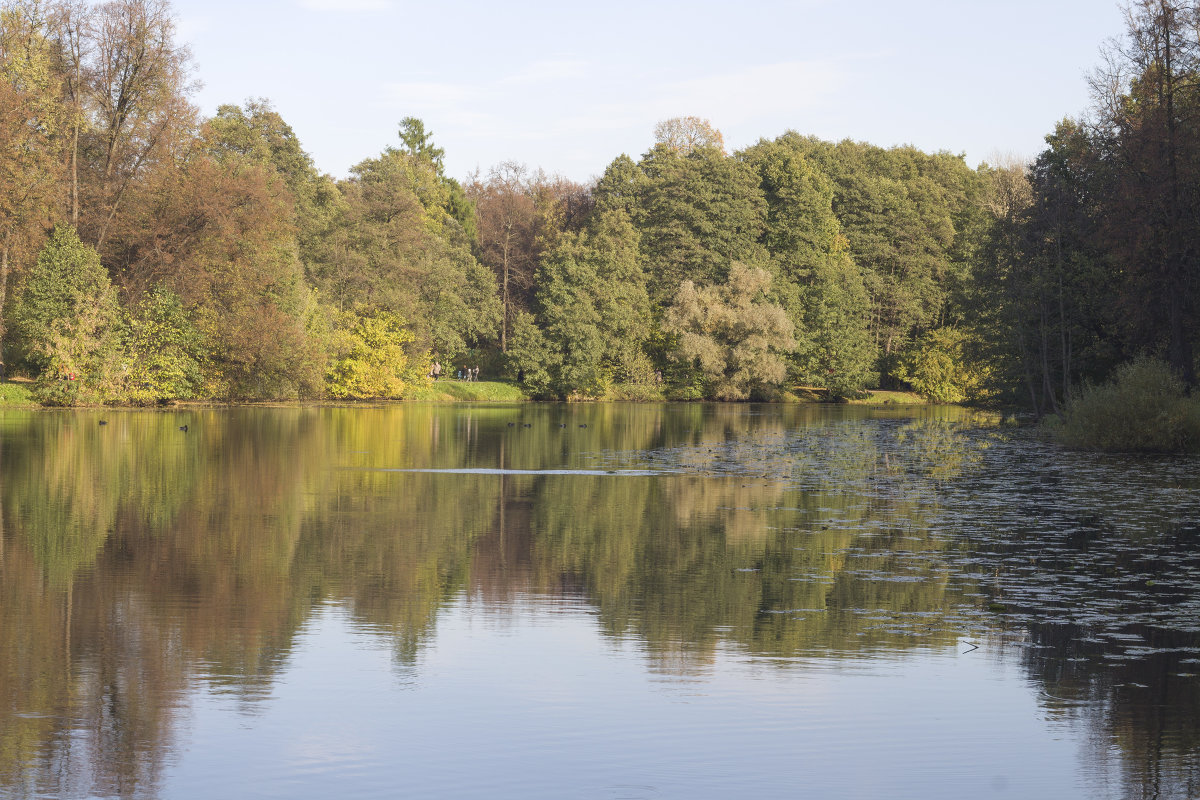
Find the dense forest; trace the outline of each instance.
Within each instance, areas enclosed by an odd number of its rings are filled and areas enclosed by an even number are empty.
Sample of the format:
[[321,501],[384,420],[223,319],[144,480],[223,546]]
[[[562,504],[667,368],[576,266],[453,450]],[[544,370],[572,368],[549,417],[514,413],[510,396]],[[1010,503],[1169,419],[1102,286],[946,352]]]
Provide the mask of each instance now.
[[6,0],[0,12],[0,323],[6,369],[36,379],[38,399],[49,404],[150,403],[178,399],[405,397],[439,364],[447,376],[468,365],[517,381],[535,398],[774,398],[802,389],[843,398],[868,387],[909,388],[935,400],[1024,404],[1041,415],[1056,412],[1078,387],[1141,357],[1161,358],[1185,386],[1195,383],[1200,291],[1200,7],[1181,0],[1137,0],[1127,7],[1127,29],[1092,77],[1093,103],[1085,117],[1060,121],[1033,162],[968,165],[962,156],[847,141],[831,143],[790,131],[729,153],[717,128],[697,117],[665,120],[641,156],[618,155],[589,186],[507,162],[459,181],[445,173],[443,154],[422,119],[400,120],[397,139],[338,179],[320,173],[293,130],[265,99],[224,106],[205,120],[191,102],[195,69],[165,0]]

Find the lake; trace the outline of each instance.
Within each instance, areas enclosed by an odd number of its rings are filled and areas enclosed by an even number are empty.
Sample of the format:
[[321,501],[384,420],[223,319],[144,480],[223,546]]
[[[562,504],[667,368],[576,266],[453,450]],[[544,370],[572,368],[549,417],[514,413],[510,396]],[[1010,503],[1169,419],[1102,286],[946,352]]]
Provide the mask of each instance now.
[[1200,460],[1068,453],[994,417],[941,407],[559,404],[405,406],[0,412],[0,797],[529,798],[891,797],[1197,798],[1200,787]]

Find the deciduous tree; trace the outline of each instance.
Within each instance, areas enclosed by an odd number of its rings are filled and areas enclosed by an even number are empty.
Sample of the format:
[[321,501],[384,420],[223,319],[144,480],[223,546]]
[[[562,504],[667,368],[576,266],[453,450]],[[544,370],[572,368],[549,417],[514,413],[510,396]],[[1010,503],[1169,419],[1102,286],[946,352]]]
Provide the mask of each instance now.
[[735,263],[730,267],[728,282],[699,288],[689,280],[683,282],[665,316],[663,330],[678,337],[679,357],[697,366],[706,385],[708,396],[724,400],[740,400],[749,397],[753,392],[782,383],[786,375],[785,353],[793,347],[792,324],[783,308],[766,299],[772,277],[764,270]]
[[710,148],[724,152],[724,139],[720,131],[713,126],[709,120],[693,116],[668,118],[656,124],[654,134],[656,143],[685,155],[699,148]]
[[509,330],[517,311],[529,308],[533,286],[533,279],[540,250],[538,239],[538,209],[524,165],[513,162],[504,162],[490,170],[485,181],[477,177],[468,183],[467,191],[476,208],[479,260],[496,273],[502,309],[499,335],[501,351],[507,352]]
[[59,225],[54,230],[24,282],[14,304],[13,317],[14,327],[27,358],[40,369],[39,394],[44,401],[56,404],[92,403],[119,398],[124,370],[122,366],[122,316],[115,292],[95,250],[82,243],[70,226]]
[[763,241],[776,268],[774,292],[787,311],[794,327],[796,345],[790,358],[795,378],[803,384],[827,388],[839,395],[857,391],[872,380],[876,350],[867,329],[870,304],[861,274],[850,255],[848,245],[833,210],[833,183],[803,154],[803,141],[791,133],[771,142],[762,141],[742,154],[757,170],[767,202],[767,217]]
[[759,243],[764,225],[766,206],[756,173],[746,162],[725,155],[715,147],[697,147],[686,153],[658,144],[638,164],[645,177],[632,216],[641,236],[641,249],[646,259],[651,297],[659,304],[668,303],[684,279],[709,285],[725,281],[731,262],[758,263],[765,261],[765,252]]
[[168,0],[111,0],[96,7],[89,33],[92,45],[88,76],[86,112],[89,118],[84,145],[87,180],[81,179],[80,231],[102,253],[130,189],[148,169],[184,142],[195,123],[195,111],[186,98],[192,89],[189,49],[175,41],[175,23]]
[[636,244],[636,233],[622,211],[599,213],[583,233],[564,232],[543,258],[538,274],[537,329],[529,330],[534,318],[522,318],[522,331],[510,350],[510,363],[536,393],[563,397],[576,393],[597,397],[615,382],[648,382],[652,368],[643,348],[651,329],[650,306]]

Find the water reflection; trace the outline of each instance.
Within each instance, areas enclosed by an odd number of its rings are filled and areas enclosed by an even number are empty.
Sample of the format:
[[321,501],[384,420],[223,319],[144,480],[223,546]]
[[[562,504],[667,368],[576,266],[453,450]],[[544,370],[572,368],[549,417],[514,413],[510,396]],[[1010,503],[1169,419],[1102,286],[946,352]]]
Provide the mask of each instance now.
[[660,406],[393,407],[109,413],[104,427],[89,413],[9,412],[0,417],[0,500],[0,794],[154,796],[187,720],[180,712],[198,688],[232,697],[250,716],[270,698],[307,628],[329,608],[346,609],[360,629],[387,643],[399,673],[420,678],[420,661],[448,607],[465,599],[498,609],[517,607],[530,597],[594,609],[599,627],[618,648],[634,643],[659,673],[677,678],[708,673],[720,653],[732,650],[794,670],[813,658],[860,661],[984,646],[995,658],[1014,658],[1037,684],[1047,713],[1090,726],[1103,764],[1117,748],[1122,796],[1193,796],[1200,767],[1196,719],[1200,718],[1199,480],[1192,460],[1084,460],[955,409],[899,410],[697,405]]

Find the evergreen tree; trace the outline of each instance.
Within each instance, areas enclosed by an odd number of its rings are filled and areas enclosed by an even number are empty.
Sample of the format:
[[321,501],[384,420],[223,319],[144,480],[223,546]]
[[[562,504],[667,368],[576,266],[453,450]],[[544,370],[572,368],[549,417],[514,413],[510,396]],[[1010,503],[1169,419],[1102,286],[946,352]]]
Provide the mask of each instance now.
[[55,228],[27,276],[15,301],[12,316],[14,330],[28,360],[40,370],[39,393],[44,401],[56,404],[97,403],[120,397],[125,370],[122,345],[123,321],[116,294],[95,250],[82,243],[71,227],[60,225]]

